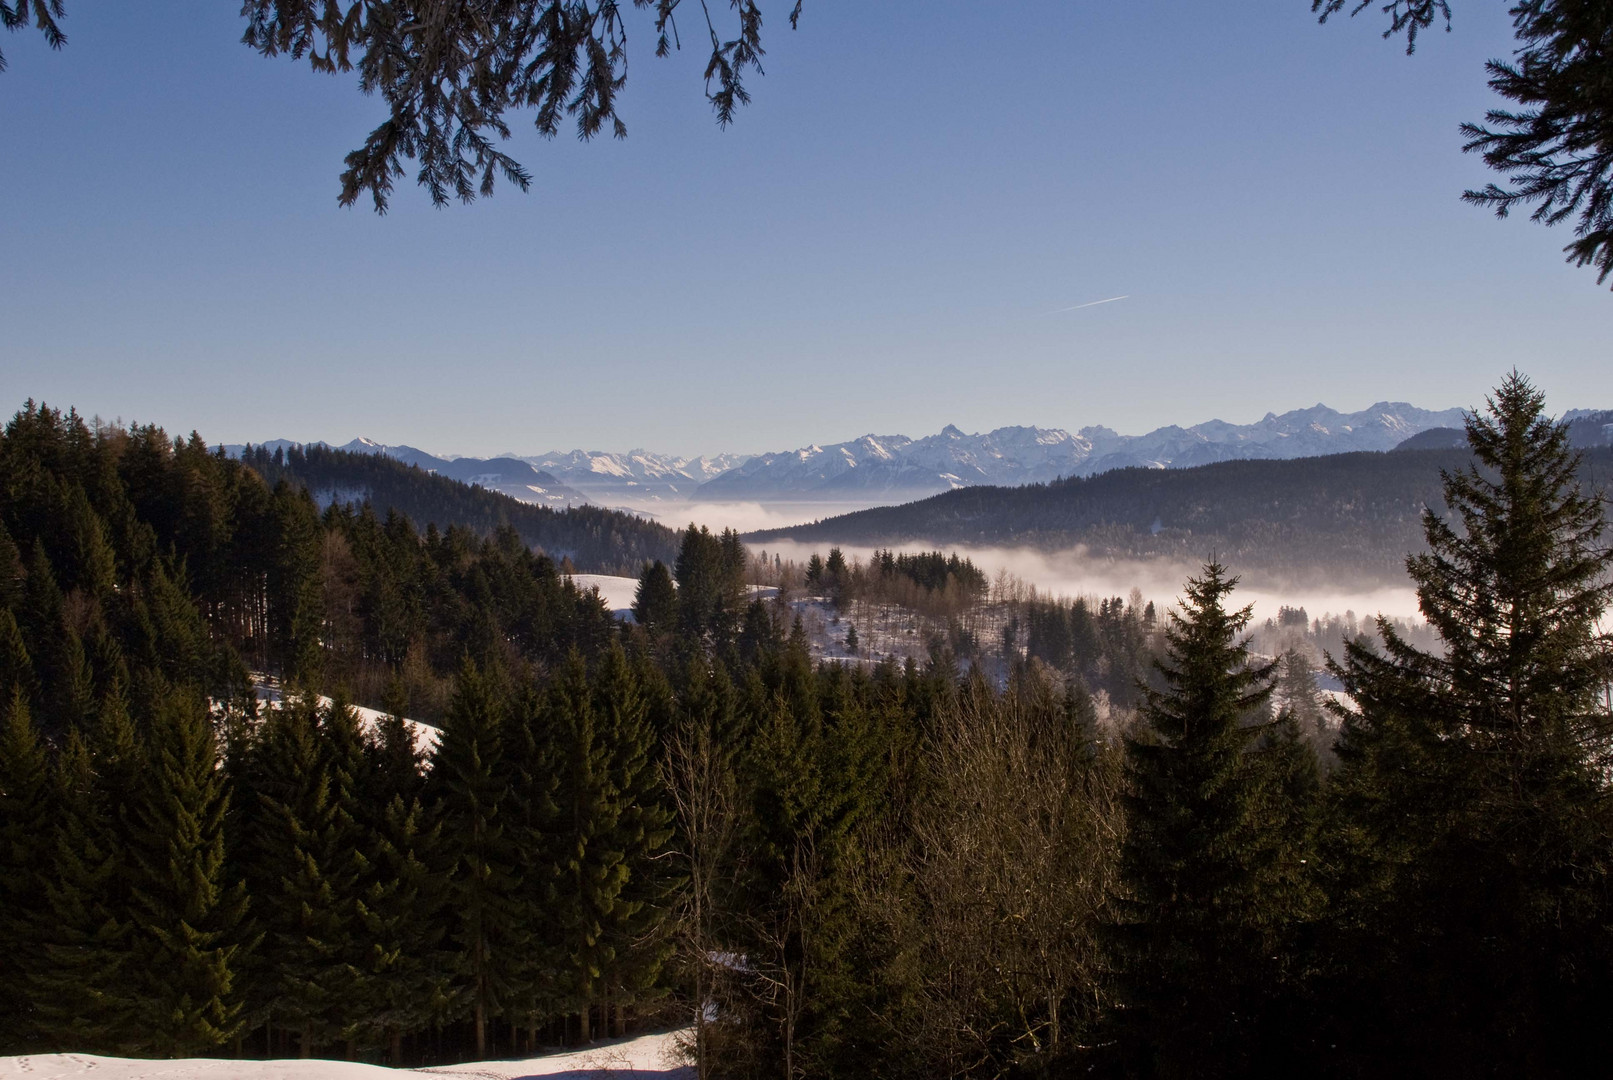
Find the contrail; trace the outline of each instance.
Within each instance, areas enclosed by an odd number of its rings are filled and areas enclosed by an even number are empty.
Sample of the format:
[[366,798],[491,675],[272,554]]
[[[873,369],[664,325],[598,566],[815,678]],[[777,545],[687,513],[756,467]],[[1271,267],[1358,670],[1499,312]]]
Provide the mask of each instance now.
[[1056,309],[1048,314],[1053,314],[1076,310],[1123,300],[1129,298],[1129,294],[1118,296]]

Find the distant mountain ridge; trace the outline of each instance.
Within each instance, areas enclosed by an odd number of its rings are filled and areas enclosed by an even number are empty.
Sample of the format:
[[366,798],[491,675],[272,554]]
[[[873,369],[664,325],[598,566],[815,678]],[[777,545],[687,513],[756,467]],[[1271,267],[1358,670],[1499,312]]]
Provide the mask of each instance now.
[[853,441],[756,456],[701,486],[700,497],[712,500],[837,499],[877,492],[908,498],[982,484],[1012,486],[1094,474],[1121,468],[1184,468],[1228,460],[1297,458],[1349,452],[1388,450],[1425,429],[1461,426],[1463,409],[1425,410],[1402,402],[1381,402],[1359,412],[1344,414],[1322,405],[1281,414],[1269,413],[1258,423],[1242,425],[1213,420],[1190,427],[1166,426],[1140,436],[1126,436],[1102,426],[1085,427],[1073,434],[1058,428],[1004,427],[982,434],[967,434],[952,425],[927,438],[867,435]]
[[[1323,405],[1267,415],[1251,425],[1212,420],[1188,427],[1166,426],[1141,435],[1123,435],[1105,426],[1088,426],[1076,431],[1016,425],[970,435],[952,424],[925,438],[869,434],[849,441],[756,455],[721,454],[689,458],[636,449],[625,453],[576,450],[535,455],[506,454],[492,459],[436,456],[407,445],[390,446],[360,438],[334,449],[382,455],[540,505],[642,506],[655,503],[724,502],[898,502],[977,485],[1016,486],[1091,475],[1124,468],[1176,469],[1232,460],[1284,460],[1353,452],[1391,450],[1424,432],[1463,428],[1464,409],[1425,410],[1403,402],[1380,402],[1358,412],[1342,413]],[[1613,439],[1613,411],[1574,410],[1564,414],[1578,445],[1603,445]],[[1418,445],[1451,446],[1461,438],[1437,433]],[[261,444],[271,452],[300,445],[283,439]]]
[[642,449],[634,449],[624,454],[579,450],[518,457],[524,462],[553,476],[597,502],[690,501],[703,484],[741,465],[749,459],[746,455],[722,454],[689,458],[658,454]]

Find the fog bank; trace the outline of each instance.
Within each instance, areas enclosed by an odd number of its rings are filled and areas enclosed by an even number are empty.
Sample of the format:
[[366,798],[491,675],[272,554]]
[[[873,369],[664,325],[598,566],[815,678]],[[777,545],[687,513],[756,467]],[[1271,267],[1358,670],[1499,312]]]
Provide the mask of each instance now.
[[[1001,569],[1035,587],[1038,592],[1060,596],[1127,596],[1135,586],[1147,600],[1173,605],[1182,594],[1184,582],[1202,567],[1167,559],[1126,559],[1094,555],[1080,547],[1054,552],[1033,549],[908,543],[890,546],[895,552],[945,551],[969,558],[993,579]],[[1304,607],[1311,617],[1352,612],[1360,619],[1380,615],[1420,619],[1414,590],[1408,579],[1403,586],[1363,589],[1298,586],[1287,588],[1270,586],[1240,588],[1233,594],[1235,602],[1254,604],[1256,621],[1275,617],[1280,606]],[[749,545],[754,553],[764,552],[804,563],[814,552],[825,555],[831,546],[839,546],[847,557],[867,562],[875,548],[782,541]],[[1236,575],[1238,566],[1228,567]]]

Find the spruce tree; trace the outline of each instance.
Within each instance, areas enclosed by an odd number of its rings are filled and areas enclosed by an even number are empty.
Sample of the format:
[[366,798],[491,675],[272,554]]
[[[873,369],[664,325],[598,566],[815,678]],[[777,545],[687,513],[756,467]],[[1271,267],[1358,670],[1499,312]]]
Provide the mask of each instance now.
[[1157,664],[1162,688],[1144,690],[1143,716],[1148,728],[1126,739],[1127,829],[1120,859],[1125,894],[1114,941],[1126,1008],[1124,1040],[1144,1071],[1164,1076],[1247,1075],[1274,1049],[1266,1020],[1274,996],[1283,993],[1283,954],[1294,926],[1315,904],[1307,879],[1303,833],[1297,836],[1292,757],[1271,751],[1268,706],[1275,664],[1251,666],[1248,645],[1240,636],[1250,620],[1251,608],[1228,610],[1224,601],[1237,583],[1214,561],[1187,583],[1183,612],[1171,612],[1166,630],[1167,656]]
[[366,1012],[358,1027],[367,1040],[388,1047],[388,1064],[397,1069],[402,1063],[402,1040],[406,1033],[420,1030],[451,1012],[453,956],[446,947],[444,907],[450,887],[440,825],[428,824],[428,816],[419,799],[393,794],[375,830],[371,873],[359,910],[368,951],[363,968]]
[[25,701],[33,700],[37,690],[32,662],[20,627],[9,609],[0,606],[0,701],[9,704],[14,690],[21,694]]
[[[607,969],[615,963],[615,944],[606,928],[619,918],[632,918],[625,909],[618,910],[629,872],[620,824],[624,810],[612,777],[613,748],[601,730],[586,669],[580,656],[573,652],[550,685],[548,697],[548,724],[554,740],[558,782],[556,830],[561,906],[561,930],[564,937],[570,1002],[581,1018],[581,1038],[586,1042],[591,1037],[590,1010],[601,998]],[[633,704],[619,699],[616,704],[632,710]],[[626,695],[628,687],[617,687],[617,695]]]
[[516,696],[504,728],[501,761],[507,789],[504,828],[512,847],[519,852],[516,889],[510,901],[528,944],[512,965],[503,1011],[513,1026],[526,1026],[529,1043],[535,1043],[538,1023],[565,1011],[571,1000],[569,948],[564,929],[573,909],[564,866],[571,854],[556,798],[565,761],[564,725],[557,722],[548,693],[531,683]]
[[509,787],[502,741],[507,705],[500,688],[468,659],[463,662],[428,784],[452,862],[447,907],[452,919],[451,937],[457,948],[454,968],[456,988],[472,1011],[477,1057],[486,1057],[488,1020],[503,1012],[506,997],[517,987],[524,954],[531,945],[523,922],[521,866],[524,858],[518,838],[509,835]]
[[1579,1074],[1601,1064],[1600,1019],[1613,995],[1613,947],[1604,930],[1613,911],[1613,818],[1608,810],[1606,768],[1613,742],[1607,636],[1598,624],[1613,597],[1613,551],[1607,549],[1601,500],[1585,491],[1565,427],[1546,417],[1542,395],[1515,371],[1466,427],[1474,464],[1443,479],[1449,518],[1427,511],[1424,520],[1429,551],[1407,560],[1423,613],[1444,642],[1443,654],[1417,650],[1380,619],[1381,652],[1352,643],[1337,670],[1357,709],[1346,712],[1332,807],[1336,905],[1334,949],[1335,996],[1349,1025],[1341,1037],[1434,1074]]
[[71,731],[56,765],[58,813],[54,837],[54,855],[47,883],[49,914],[41,923],[40,935],[47,961],[30,979],[37,1010],[50,1045],[115,1053],[139,1045],[132,1019],[134,1006],[126,990],[133,947],[131,838],[132,817],[145,776],[146,754],[129,716],[120,686],[114,685],[105,697],[88,737]]
[[39,1027],[30,992],[29,977],[45,960],[38,945],[38,918],[45,909],[47,870],[51,863],[52,825],[57,816],[47,754],[34,725],[27,701],[19,691],[13,690],[5,697],[5,712],[0,725],[0,1014],[9,1020],[0,1026],[0,1053],[23,1053],[37,1046]]
[[622,853],[625,883],[600,928],[611,957],[604,966],[603,985],[607,1002],[614,1014],[616,1036],[625,1034],[625,1008],[651,995],[672,948],[668,936],[659,931],[665,919],[672,881],[663,853],[671,835],[671,813],[660,783],[656,738],[650,716],[650,705],[639,673],[630,665],[620,645],[612,646],[593,675],[593,707],[598,733],[609,755],[606,766],[615,812],[609,827],[609,847]]
[[130,953],[129,897],[122,887],[128,878],[127,847],[117,828],[116,809],[96,774],[96,766],[80,732],[71,731],[56,762],[57,816],[54,833],[54,850],[47,879],[48,914],[40,912],[38,939],[46,960],[30,974],[29,987],[42,1036],[53,1048],[114,1053],[126,1046],[128,1003],[123,995]]
[[24,594],[23,578],[24,574],[21,554],[10,533],[0,523],[0,609],[13,609],[20,603]]
[[656,560],[652,565],[646,567],[639,580],[632,609],[636,622],[652,633],[662,633],[677,623],[677,592],[671,573],[663,562]]
[[295,697],[268,715],[257,752],[255,787],[258,804],[254,817],[250,870],[255,919],[264,933],[264,964],[257,989],[274,1024],[298,1032],[299,1055],[310,1058],[315,1048],[347,1034],[348,1013],[359,987],[353,940],[359,929],[356,903],[359,884],[354,859],[357,837],[344,805],[344,779],[334,766],[331,735],[311,697]]
[[132,1026],[140,1053],[171,1057],[192,1056],[212,1050],[236,1036],[241,1003],[233,966],[241,947],[237,935],[248,904],[243,886],[224,880],[224,820],[229,799],[207,710],[186,691],[171,692],[148,724],[150,748],[146,775],[131,810],[131,851],[133,946],[127,992],[134,1005]]

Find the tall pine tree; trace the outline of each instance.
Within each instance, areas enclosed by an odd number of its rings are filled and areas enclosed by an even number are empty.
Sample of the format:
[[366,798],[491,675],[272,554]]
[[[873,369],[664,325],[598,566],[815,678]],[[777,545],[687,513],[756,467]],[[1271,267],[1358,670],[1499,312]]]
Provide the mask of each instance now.
[[1275,664],[1251,666],[1248,644],[1239,637],[1250,621],[1251,608],[1229,610],[1224,602],[1237,583],[1214,561],[1187,583],[1182,613],[1171,612],[1165,632],[1168,655],[1157,665],[1163,688],[1146,690],[1143,708],[1147,729],[1126,739],[1127,827],[1120,864],[1126,890],[1115,936],[1124,1003],[1125,1041],[1143,1072],[1161,1076],[1236,1076],[1268,1064],[1277,1033],[1265,1023],[1274,996],[1284,992],[1283,956],[1295,925],[1316,903],[1308,881],[1302,807],[1294,806],[1293,756],[1304,744],[1271,737],[1268,706]]
[[229,800],[215,738],[206,709],[186,691],[171,692],[148,722],[150,749],[145,781],[131,810],[132,918],[134,929],[129,997],[136,1004],[134,1023],[141,1053],[177,1057],[206,1053],[232,1039],[238,1031],[242,997],[233,973],[240,945],[237,934],[247,906],[245,888],[224,878],[224,820]]
[[1443,479],[1450,516],[1424,513],[1429,552],[1407,560],[1423,613],[1444,642],[1443,654],[1418,650],[1381,621],[1382,652],[1353,643],[1337,670],[1359,711],[1345,712],[1340,769],[1332,801],[1336,911],[1335,996],[1339,1015],[1353,1022],[1340,1038],[1433,1075],[1579,1075],[1606,1060],[1602,1018],[1613,1003],[1613,939],[1606,930],[1613,910],[1613,827],[1606,776],[1613,749],[1608,638],[1599,623],[1613,597],[1613,552],[1606,547],[1602,501],[1581,487],[1580,458],[1569,446],[1566,427],[1549,421],[1541,394],[1515,371],[1466,427],[1474,464]]

